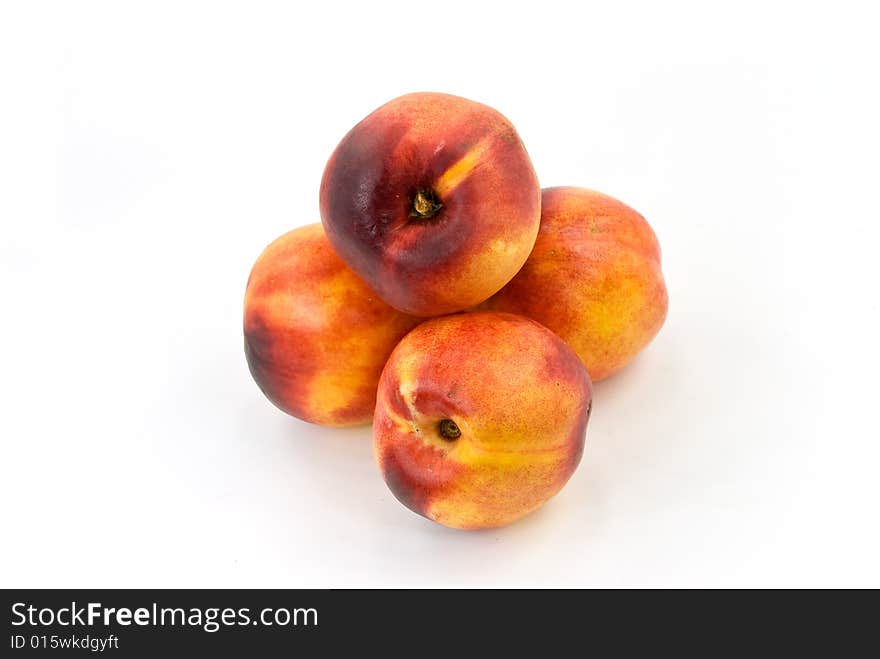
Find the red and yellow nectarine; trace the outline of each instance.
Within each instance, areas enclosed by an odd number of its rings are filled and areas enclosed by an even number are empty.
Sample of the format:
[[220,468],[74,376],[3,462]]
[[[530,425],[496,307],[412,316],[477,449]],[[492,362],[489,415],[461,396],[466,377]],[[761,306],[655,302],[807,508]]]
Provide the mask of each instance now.
[[429,320],[415,328],[395,348],[381,376],[374,419],[374,452],[384,478],[394,495],[411,510],[446,526],[468,529],[507,525],[541,506],[565,485],[581,459],[591,404],[591,380],[576,354],[550,331],[534,321],[510,314],[475,312]]
[[244,333],[246,357],[253,377],[267,397],[283,411],[310,422],[333,426],[343,426],[369,423],[374,409],[377,385],[385,361],[401,337],[420,321],[386,305],[333,251],[320,224],[313,224],[286,233],[268,246],[254,265],[247,284],[244,308]]

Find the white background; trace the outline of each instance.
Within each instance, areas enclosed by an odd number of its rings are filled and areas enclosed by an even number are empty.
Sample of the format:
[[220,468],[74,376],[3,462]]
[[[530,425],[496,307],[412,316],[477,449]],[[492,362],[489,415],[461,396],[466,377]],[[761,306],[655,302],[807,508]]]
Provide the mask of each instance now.
[[[296,587],[385,586],[880,586],[878,379],[878,151],[877,21],[866,4],[756,3],[558,3],[545,1],[530,5],[465,3],[74,3],[6,2],[0,10],[0,264],[2,367],[0,383],[0,586]],[[516,124],[544,185],[590,186],[621,198],[647,216],[660,238],[671,302],[669,320],[647,352],[623,373],[597,387],[585,458],[567,488],[541,511],[507,529],[469,533],[444,529],[410,513],[393,499],[373,464],[369,429],[330,431],[286,417],[264,400],[248,373],[242,349],[241,304],[248,271],[264,245],[289,228],[318,220],[318,187],[325,161],[342,135],[368,112],[396,95],[415,90],[448,91],[494,105]]]

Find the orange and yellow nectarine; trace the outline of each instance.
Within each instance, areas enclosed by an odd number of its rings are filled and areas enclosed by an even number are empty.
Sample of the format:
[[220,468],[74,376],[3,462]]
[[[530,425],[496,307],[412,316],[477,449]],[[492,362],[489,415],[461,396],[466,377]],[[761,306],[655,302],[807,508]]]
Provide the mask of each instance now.
[[661,267],[660,247],[652,229],[642,216],[624,203],[601,193],[581,188],[557,187],[543,190],[541,227],[532,255],[513,280],[483,306],[487,309],[522,314],[540,322],[564,339],[580,356],[594,382],[612,375],[632,360],[658,332],[667,316],[668,298]]

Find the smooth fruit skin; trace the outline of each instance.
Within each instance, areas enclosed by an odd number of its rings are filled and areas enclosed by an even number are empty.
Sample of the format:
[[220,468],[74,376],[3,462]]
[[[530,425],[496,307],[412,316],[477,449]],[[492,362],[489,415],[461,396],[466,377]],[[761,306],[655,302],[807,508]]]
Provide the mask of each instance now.
[[386,304],[335,254],[320,225],[316,223],[286,233],[270,244],[255,262],[247,284],[244,307],[244,339],[247,361],[252,375],[264,394],[281,410],[306,421],[331,426],[345,426],[369,423],[372,417],[378,381],[386,360],[397,343],[420,320],[401,313]]
[[[447,314],[479,304],[503,287],[526,261],[537,235],[540,216],[540,187],[527,152],[512,124],[491,107],[459,97],[436,93],[412,93],[393,100],[368,115],[343,138],[326,165],[320,190],[321,217],[329,238],[339,254],[389,304],[411,315],[428,316]],[[420,191],[429,194],[421,199],[426,210],[418,203]]]
[[[591,381],[576,354],[554,334],[534,321],[510,314],[475,312],[433,319],[418,326],[404,338],[391,355],[380,380],[374,423],[374,452],[385,481],[397,499],[412,510],[440,524],[460,529],[479,529],[507,525],[538,508],[561,489],[577,467],[583,453],[586,428],[591,409]],[[445,420],[451,420],[460,432],[458,439],[443,438]]]
[[585,188],[557,187],[543,190],[541,227],[533,252],[525,265],[509,284],[485,304],[484,308],[521,314],[536,320],[555,332],[578,352],[594,383],[606,378],[630,362],[657,334],[666,319],[668,296],[661,268],[661,254],[657,238],[646,220],[632,208],[609,196]]

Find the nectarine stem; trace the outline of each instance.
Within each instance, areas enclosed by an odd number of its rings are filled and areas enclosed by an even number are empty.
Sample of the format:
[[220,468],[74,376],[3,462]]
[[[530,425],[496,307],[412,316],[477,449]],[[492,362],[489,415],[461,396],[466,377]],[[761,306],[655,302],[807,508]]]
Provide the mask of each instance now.
[[453,420],[449,419],[442,419],[439,424],[439,434],[445,439],[452,441],[458,439],[461,435],[461,430]]
[[412,208],[409,216],[424,219],[429,218],[436,214],[442,207],[442,205],[434,192],[430,190],[423,190],[419,189],[416,193],[412,201]]

